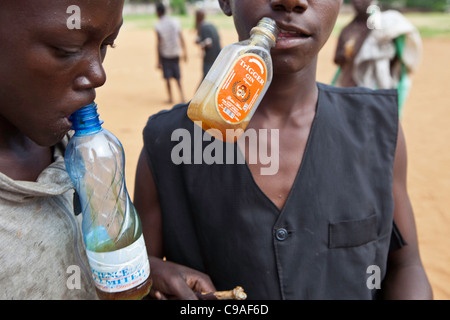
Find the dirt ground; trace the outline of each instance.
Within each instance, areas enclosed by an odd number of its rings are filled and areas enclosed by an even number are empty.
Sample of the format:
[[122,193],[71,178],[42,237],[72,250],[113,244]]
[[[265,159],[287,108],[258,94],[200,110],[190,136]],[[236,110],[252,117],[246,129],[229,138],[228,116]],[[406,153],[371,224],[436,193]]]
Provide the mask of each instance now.
[[[446,95],[450,81],[450,72],[448,58],[450,50],[450,38],[435,39],[424,39],[424,53],[422,63],[418,71],[413,75],[413,88],[404,109],[403,126],[408,148],[408,189],[415,214],[422,258],[433,288],[435,299],[450,299],[450,211],[450,150],[449,146],[450,136],[450,103]],[[137,161],[142,145],[142,131],[149,116],[162,109],[170,108],[167,99],[166,89],[161,73],[156,67],[156,54],[154,31],[134,28],[125,24],[117,41],[117,48],[109,50],[105,63],[108,80],[105,86],[98,90],[97,101],[101,117],[105,122],[104,126],[118,136],[124,147],[126,155],[126,169],[127,187],[132,197],[134,189],[134,177]],[[201,75],[201,50],[194,44],[195,34],[191,31],[185,31],[184,35],[188,45],[188,62],[182,64],[182,78],[186,99],[190,99],[199,83]],[[337,39],[333,36],[325,46],[320,55],[318,71],[318,80],[327,83],[331,82],[335,69],[332,60]],[[236,41],[235,33],[231,30],[224,30],[220,32],[223,45]],[[174,87],[175,99],[179,99]]]

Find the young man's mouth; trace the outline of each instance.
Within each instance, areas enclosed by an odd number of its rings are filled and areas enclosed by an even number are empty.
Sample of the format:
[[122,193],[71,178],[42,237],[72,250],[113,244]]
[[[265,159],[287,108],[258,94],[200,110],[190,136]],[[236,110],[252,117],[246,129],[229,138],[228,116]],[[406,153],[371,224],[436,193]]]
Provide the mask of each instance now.
[[311,36],[305,32],[301,31],[290,31],[281,29],[278,38],[278,40],[288,39],[295,38],[308,38]]
[[286,49],[294,47],[300,45],[304,42],[311,38],[311,34],[305,31],[298,29],[294,30],[290,30],[282,29],[282,27],[278,36],[277,43],[275,47],[275,49]]

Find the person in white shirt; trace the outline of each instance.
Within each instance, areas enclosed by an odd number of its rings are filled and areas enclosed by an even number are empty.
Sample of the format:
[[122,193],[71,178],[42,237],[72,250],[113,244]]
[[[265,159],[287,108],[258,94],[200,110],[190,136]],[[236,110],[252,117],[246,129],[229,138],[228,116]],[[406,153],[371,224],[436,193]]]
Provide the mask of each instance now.
[[157,13],[159,20],[155,26],[157,37],[157,50],[158,62],[157,67],[162,69],[164,78],[166,82],[169,98],[168,103],[173,103],[173,97],[171,85],[171,79],[175,79],[178,87],[181,102],[185,101],[181,80],[181,76],[179,62],[180,56],[185,61],[187,61],[187,57],[185,43],[182,33],[179,21],[172,17],[167,16],[164,4],[157,4]]
[[355,17],[349,24],[344,27],[339,37],[334,59],[338,69],[332,83],[337,86],[348,87],[360,86],[375,89],[397,89],[400,116],[402,116],[403,108],[412,84],[410,76],[419,66],[422,54],[422,43],[420,35],[416,27],[399,12],[395,10],[382,11],[377,5],[372,4],[373,0],[351,0],[352,5],[355,11]]

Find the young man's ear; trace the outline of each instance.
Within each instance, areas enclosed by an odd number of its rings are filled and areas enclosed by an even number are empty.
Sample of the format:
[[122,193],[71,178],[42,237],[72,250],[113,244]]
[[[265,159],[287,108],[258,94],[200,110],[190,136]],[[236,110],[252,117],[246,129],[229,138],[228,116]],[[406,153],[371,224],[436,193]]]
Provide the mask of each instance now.
[[230,0],[219,0],[219,3],[222,10],[227,16],[231,16],[232,14],[231,8],[230,5]]

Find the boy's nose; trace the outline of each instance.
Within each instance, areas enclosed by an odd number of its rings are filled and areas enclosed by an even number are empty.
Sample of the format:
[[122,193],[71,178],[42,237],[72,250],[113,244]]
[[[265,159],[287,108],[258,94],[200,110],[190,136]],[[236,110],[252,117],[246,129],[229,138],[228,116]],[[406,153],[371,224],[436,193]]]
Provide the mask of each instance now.
[[308,0],[271,0],[271,6],[273,10],[278,11],[294,12],[299,13],[303,13],[308,7]]
[[75,84],[76,88],[80,90],[87,89],[91,89],[99,87],[103,85],[106,81],[106,74],[103,67],[102,62],[102,58],[100,57],[97,59],[91,59],[86,66],[84,70],[75,80]]

